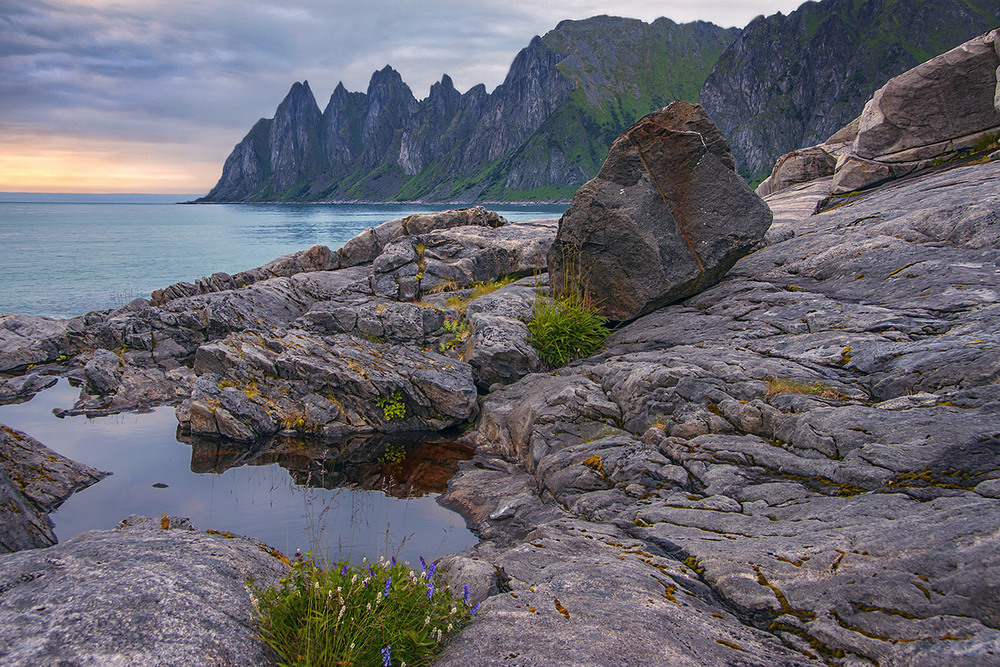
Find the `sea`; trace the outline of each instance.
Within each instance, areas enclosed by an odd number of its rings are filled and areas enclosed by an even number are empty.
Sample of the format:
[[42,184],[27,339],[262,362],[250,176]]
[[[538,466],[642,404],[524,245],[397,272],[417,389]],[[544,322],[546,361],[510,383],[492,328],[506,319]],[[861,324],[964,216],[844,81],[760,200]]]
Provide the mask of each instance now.
[[[314,471],[331,468],[331,451],[312,442],[271,451],[273,442],[242,449],[229,443],[200,440],[179,434],[173,407],[96,418],[56,417],[53,410],[70,408],[80,391],[63,378],[27,402],[0,405],[0,423],[31,435],[59,453],[112,474],[73,495],[51,515],[58,540],[64,541],[86,530],[111,528],[129,514],[188,516],[198,528],[252,536],[289,555],[299,551],[332,561],[392,556],[414,563],[464,549],[477,541],[460,516],[436,502],[447,476],[464,455],[457,443],[404,442],[408,457],[403,466],[440,472],[402,491],[391,475],[383,480],[370,466],[343,488],[315,482]],[[68,317],[120,306],[157,288],[222,271],[232,273],[261,265],[281,255],[322,244],[335,249],[362,230],[391,219],[445,207],[416,205],[183,205],[141,196],[57,198],[39,202],[37,195],[0,195],[0,311],[51,317]],[[491,208],[510,220],[559,217],[566,206],[504,206]]]
[[[152,291],[180,281],[190,282],[218,271],[231,274],[261,265],[279,256],[321,244],[336,249],[362,230],[385,221],[416,213],[437,211],[447,207],[439,205],[383,204],[374,205],[318,204],[189,205],[151,202],[141,197],[122,197],[113,202],[85,198],[81,201],[8,201],[31,196],[0,194],[0,311],[62,318],[121,306],[137,297],[148,297]],[[490,207],[511,221],[559,216],[567,207],[536,205]]]

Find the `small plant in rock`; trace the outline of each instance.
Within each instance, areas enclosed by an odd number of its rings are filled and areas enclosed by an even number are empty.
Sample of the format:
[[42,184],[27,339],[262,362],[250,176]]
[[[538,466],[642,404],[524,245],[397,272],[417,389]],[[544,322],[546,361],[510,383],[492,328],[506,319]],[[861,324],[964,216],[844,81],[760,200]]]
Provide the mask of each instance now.
[[392,560],[357,567],[341,562],[330,568],[308,556],[294,560],[291,574],[280,581],[278,587],[269,589],[252,588],[252,600],[256,609],[262,638],[280,656],[282,664],[299,666],[356,665],[429,665],[448,638],[467,624],[479,605],[470,606],[468,586],[461,600],[434,578],[434,564],[417,572]]
[[388,397],[379,398],[375,404],[382,409],[385,417],[386,421],[392,421],[396,419],[404,419],[406,416],[406,407],[401,393],[398,389]]
[[468,323],[462,320],[451,318],[446,318],[442,327],[443,332],[451,335],[451,338],[440,343],[439,348],[440,352],[444,353],[466,339],[469,333],[468,328]]
[[540,294],[536,297],[533,318],[527,325],[530,333],[529,341],[537,350],[540,358],[552,367],[560,367],[573,360],[591,355],[599,349],[608,335],[607,321],[586,298],[574,293],[562,296],[546,297]]

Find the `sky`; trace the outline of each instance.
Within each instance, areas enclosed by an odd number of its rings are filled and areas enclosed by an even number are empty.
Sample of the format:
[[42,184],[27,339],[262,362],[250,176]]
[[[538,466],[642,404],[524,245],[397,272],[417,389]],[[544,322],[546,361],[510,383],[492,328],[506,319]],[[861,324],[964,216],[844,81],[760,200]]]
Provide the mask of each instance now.
[[564,20],[609,14],[651,21],[663,15],[679,23],[700,20],[741,28],[759,14],[788,13],[801,3],[794,0],[363,0],[0,0],[0,192],[63,192],[206,193],[218,181],[225,158],[259,118],[271,116],[294,82],[308,80],[321,109],[339,81],[352,91],[366,91],[371,74],[387,64],[398,70],[418,100],[427,95],[431,84],[447,72],[461,93],[482,82],[490,91],[502,82],[517,51]]

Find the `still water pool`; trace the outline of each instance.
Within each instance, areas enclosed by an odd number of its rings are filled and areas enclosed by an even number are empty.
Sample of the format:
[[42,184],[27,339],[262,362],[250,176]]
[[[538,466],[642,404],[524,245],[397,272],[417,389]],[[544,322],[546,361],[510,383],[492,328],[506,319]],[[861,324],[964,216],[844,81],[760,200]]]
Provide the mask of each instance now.
[[211,440],[179,438],[173,408],[163,407],[144,413],[129,413],[97,418],[75,417],[55,418],[53,408],[69,408],[79,393],[64,378],[26,403],[0,406],[0,423],[27,433],[61,454],[112,474],[96,484],[73,495],[51,515],[60,542],[86,530],[110,528],[130,513],[159,517],[161,513],[189,517],[200,530],[211,529],[252,536],[288,554],[310,551],[332,560],[392,555],[410,562],[461,550],[476,542],[459,515],[439,505],[436,500],[448,477],[457,469],[457,461],[472,456],[469,449],[449,441],[408,443],[406,461],[390,468],[357,453],[346,457],[316,442],[275,441],[251,449]]

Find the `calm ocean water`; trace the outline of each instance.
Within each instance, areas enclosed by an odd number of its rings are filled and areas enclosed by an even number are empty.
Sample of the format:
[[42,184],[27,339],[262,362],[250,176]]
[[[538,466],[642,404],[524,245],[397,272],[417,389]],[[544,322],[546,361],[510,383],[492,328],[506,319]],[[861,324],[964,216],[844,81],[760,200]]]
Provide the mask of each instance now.
[[[0,311],[57,317],[68,317],[121,305],[137,296],[148,297],[151,291],[179,281],[191,281],[218,271],[233,273],[258,266],[282,255],[322,243],[335,249],[362,230],[385,221],[418,212],[434,212],[448,206],[392,205],[200,205],[99,203],[0,203]],[[560,216],[565,206],[490,207],[511,220]]]

